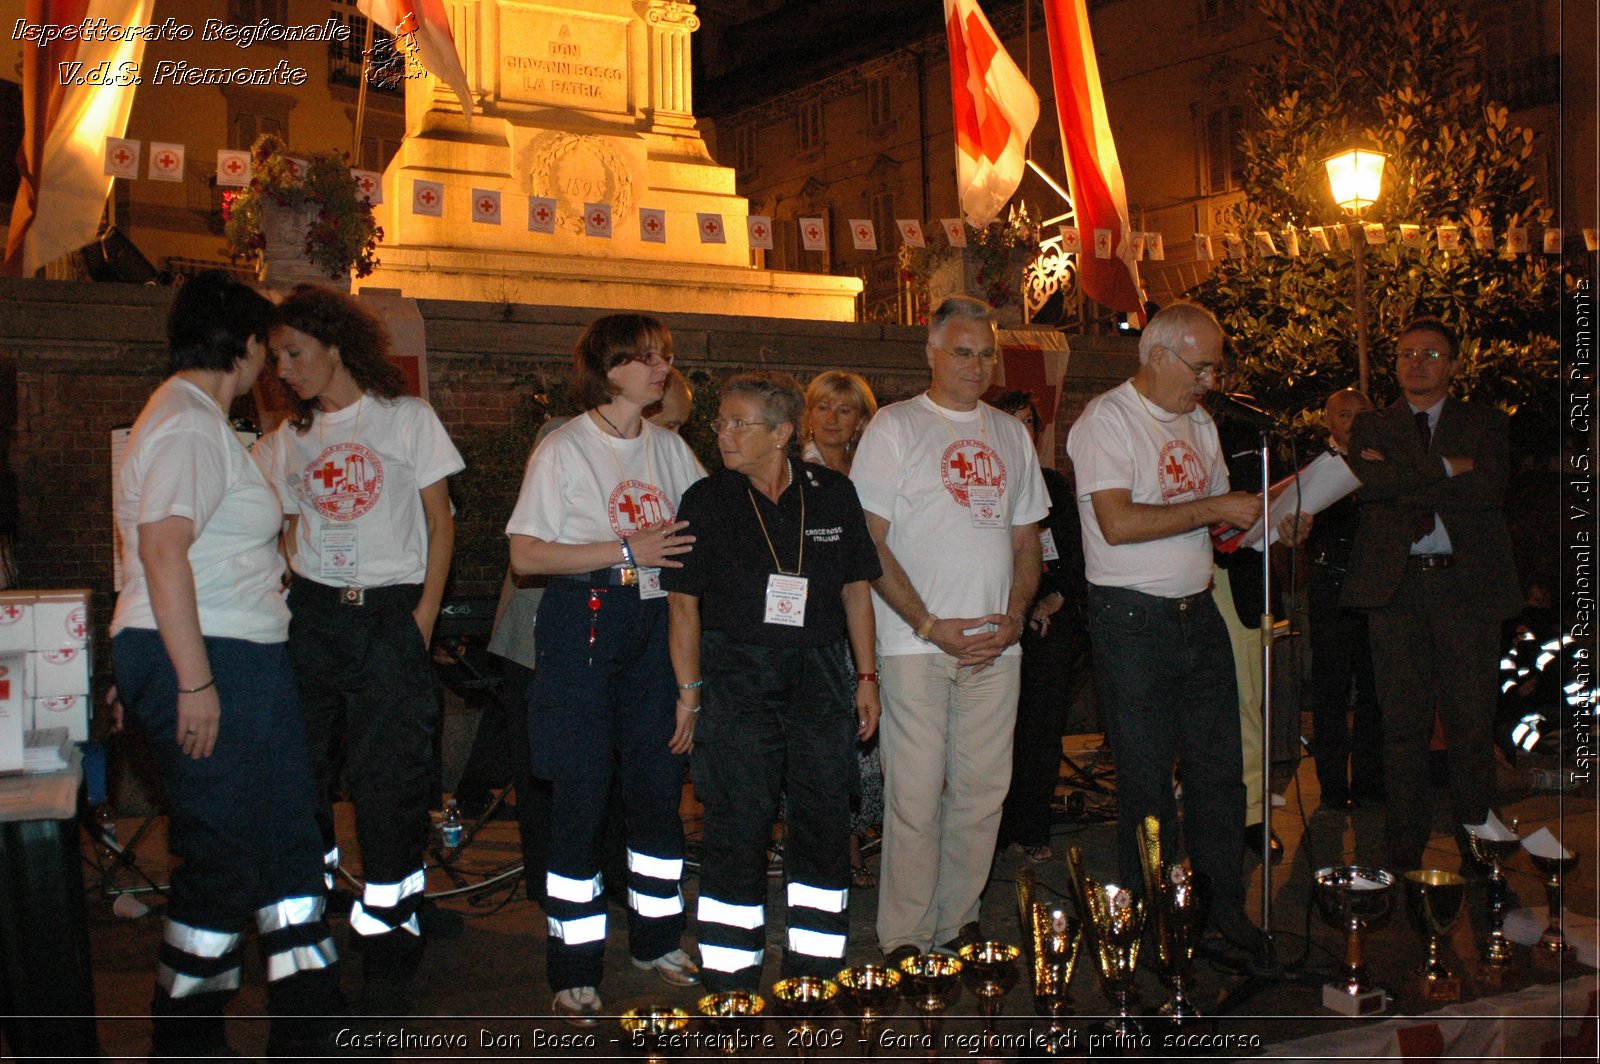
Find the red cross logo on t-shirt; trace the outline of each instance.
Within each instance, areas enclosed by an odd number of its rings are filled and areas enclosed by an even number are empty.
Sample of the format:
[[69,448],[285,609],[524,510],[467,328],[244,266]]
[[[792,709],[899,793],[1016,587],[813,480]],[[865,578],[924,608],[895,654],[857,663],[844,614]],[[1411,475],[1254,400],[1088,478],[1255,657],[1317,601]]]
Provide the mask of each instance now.
[[383,490],[384,472],[382,462],[377,453],[359,443],[350,442],[331,445],[303,468],[300,490],[322,517],[331,521],[352,521],[369,512],[376,504]]
[[675,520],[675,510],[664,490],[650,483],[637,480],[626,480],[616,486],[609,497],[608,510],[613,531],[620,537],[631,536],[635,531]]
[[1163,502],[1186,501],[1207,497],[1208,475],[1204,464],[1195,450],[1186,440],[1175,439],[1169,441],[1162,447],[1157,464],[1158,481]]
[[970,506],[967,489],[968,484],[994,485],[1003,496],[1007,479],[1005,465],[999,454],[985,440],[969,439],[957,440],[948,447],[941,458],[941,480],[956,502],[963,507]]

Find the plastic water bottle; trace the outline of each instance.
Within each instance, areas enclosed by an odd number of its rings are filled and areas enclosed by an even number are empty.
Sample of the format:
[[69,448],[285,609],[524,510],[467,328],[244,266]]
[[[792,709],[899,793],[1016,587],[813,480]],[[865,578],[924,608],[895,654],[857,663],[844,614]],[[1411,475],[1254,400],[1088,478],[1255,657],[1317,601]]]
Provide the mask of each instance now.
[[463,832],[463,822],[456,799],[451,799],[446,804],[445,814],[440,828],[443,845],[448,850],[453,850],[460,844]]

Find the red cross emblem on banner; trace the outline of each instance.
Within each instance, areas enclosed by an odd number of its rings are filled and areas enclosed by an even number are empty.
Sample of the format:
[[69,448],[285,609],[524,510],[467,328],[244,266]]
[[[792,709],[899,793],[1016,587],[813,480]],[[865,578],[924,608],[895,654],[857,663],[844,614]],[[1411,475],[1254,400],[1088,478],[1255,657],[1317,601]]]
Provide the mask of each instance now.
[[359,188],[365,193],[370,193],[374,186],[373,180],[369,177],[362,176],[357,183]]
[[603,212],[597,211],[591,215],[590,221],[592,225],[597,228],[603,227],[607,220],[606,216]]
[[237,158],[229,157],[223,167],[230,176],[237,176],[241,171],[243,167]]
[[292,159],[288,160],[290,176],[297,180],[303,175],[299,163]]
[[649,232],[654,233],[660,228],[660,224],[658,220],[655,216],[650,216],[645,221],[645,227]]
[[806,232],[808,237],[813,240],[819,239],[821,235],[820,227],[813,224],[807,228]]
[[130,153],[125,149],[119,147],[113,154],[114,161],[118,164],[124,166],[130,161],[131,157]]
[[756,239],[764,239],[767,233],[766,227],[764,225],[757,223],[752,229],[752,234],[758,238]]
[[545,206],[539,205],[534,212],[535,219],[542,223],[549,219],[550,213]]
[[707,234],[715,235],[719,230],[719,226],[715,220],[707,220],[702,227]]
[[856,229],[856,234],[859,239],[864,240],[868,239],[870,235],[870,231],[866,226],[861,226]]
[[480,213],[485,214],[490,214],[494,212],[495,208],[495,202],[490,198],[486,197],[479,200],[478,205]]
[[171,170],[176,166],[177,158],[174,153],[168,151],[164,151],[158,155],[156,160],[159,167],[164,170]]
[[435,194],[432,189],[424,188],[419,192],[418,197],[424,205],[431,206],[436,198]]
[[311,478],[322,481],[324,489],[331,489],[335,483],[343,478],[343,471],[329,460],[322,468],[311,473]]

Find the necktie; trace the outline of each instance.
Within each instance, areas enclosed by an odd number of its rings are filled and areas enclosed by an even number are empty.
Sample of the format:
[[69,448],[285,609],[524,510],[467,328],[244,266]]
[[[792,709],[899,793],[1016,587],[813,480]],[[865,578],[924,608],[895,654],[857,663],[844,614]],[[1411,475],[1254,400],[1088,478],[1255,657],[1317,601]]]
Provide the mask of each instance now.
[[[1422,448],[1426,452],[1431,445],[1432,430],[1430,425],[1429,416],[1426,411],[1416,411],[1414,416]],[[1434,513],[1430,511],[1424,515],[1419,515],[1414,526],[1413,543],[1429,535],[1435,530],[1436,524]]]

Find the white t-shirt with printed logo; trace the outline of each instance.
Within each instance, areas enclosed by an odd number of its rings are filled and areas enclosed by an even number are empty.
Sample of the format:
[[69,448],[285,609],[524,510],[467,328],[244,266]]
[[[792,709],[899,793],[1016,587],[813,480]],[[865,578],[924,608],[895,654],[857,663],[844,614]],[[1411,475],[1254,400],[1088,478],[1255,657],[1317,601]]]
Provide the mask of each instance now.
[[[940,617],[976,617],[1006,612],[1013,573],[1012,526],[1041,521],[1048,513],[1048,497],[1032,441],[1021,421],[984,403],[967,412],[938,408],[926,394],[881,408],[864,432],[850,471],[864,510],[890,521],[887,543],[929,611]],[[877,594],[873,595],[880,656],[938,653],[937,649],[925,642]],[[999,515],[994,527],[975,527],[968,488],[978,483],[999,489]],[[1004,653],[1021,653],[1015,644]]]
[[537,446],[529,458],[518,499],[506,528],[507,534],[524,535],[555,543],[584,544],[628,537],[640,529],[675,520],[682,492],[706,475],[697,458],[680,436],[645,421],[639,437],[618,440],[602,431],[591,416],[583,414],[562,425]]
[[111,626],[113,636],[125,628],[157,629],[147,578],[139,554],[139,526],[177,515],[193,521],[196,535],[188,551],[202,635],[275,644],[287,640],[289,612],[281,591],[283,564],[277,545],[281,519],[277,500],[215,401],[197,385],[175,376],[157,388],[130,433],[118,472],[115,510],[123,544],[124,586],[119,593]]
[[[424,582],[429,538],[419,491],[463,469],[466,465],[430,405],[410,395],[386,401],[369,394],[335,413],[316,411],[312,425],[302,433],[286,422],[258,443],[252,452],[278,495],[284,513],[299,517],[290,562],[295,575],[331,586],[380,587]],[[325,547],[342,555],[324,558]]]
[[1074,466],[1088,582],[1101,586],[1126,588],[1171,599],[1202,592],[1209,586],[1213,567],[1213,551],[1208,529],[1203,527],[1175,536],[1146,542],[1111,545],[1105,540],[1093,511],[1092,493],[1108,489],[1126,489],[1135,504],[1174,505],[1229,492],[1229,479],[1215,424],[1203,409],[1177,416],[1145,401],[1128,381],[1090,401],[1068,435],[1067,447]]

